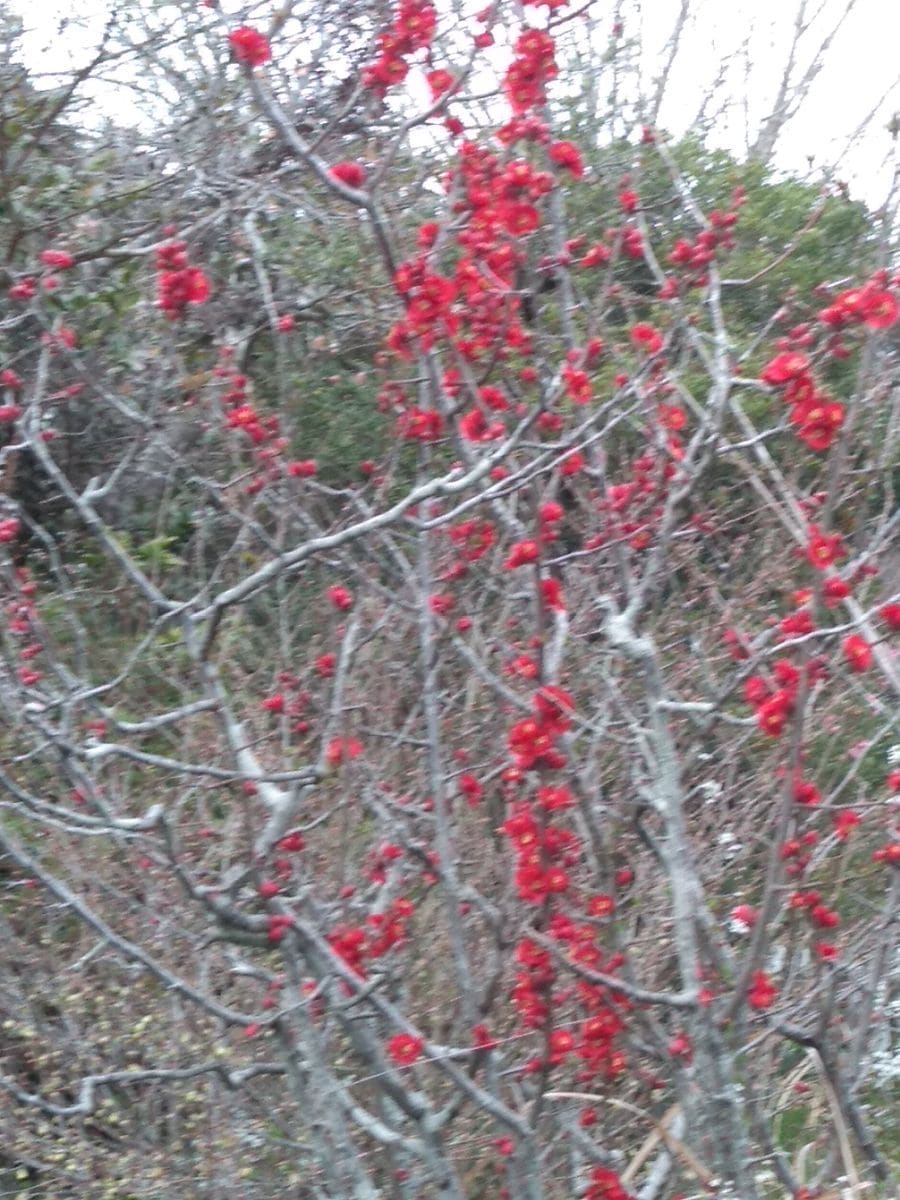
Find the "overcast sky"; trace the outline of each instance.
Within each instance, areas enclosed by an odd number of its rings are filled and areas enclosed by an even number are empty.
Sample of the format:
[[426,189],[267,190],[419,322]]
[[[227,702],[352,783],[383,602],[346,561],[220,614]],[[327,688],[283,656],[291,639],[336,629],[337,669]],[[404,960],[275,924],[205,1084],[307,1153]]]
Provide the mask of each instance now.
[[[876,206],[884,201],[893,170],[892,151],[898,148],[884,127],[900,106],[900,0],[859,0],[836,37],[807,101],[781,141],[778,162],[784,168],[805,173],[811,155],[816,166],[840,160],[839,177],[850,185],[851,193]],[[749,76],[737,58],[727,74],[727,86],[735,99],[729,119],[723,120],[717,132],[722,144],[739,153],[743,149],[744,105],[757,120],[775,96],[799,0],[692,0],[693,15],[671,77],[661,123],[675,134],[680,132],[698,110],[701,98],[724,58],[735,54],[746,40]],[[83,62],[112,5],[105,0],[7,0],[33,31],[26,44],[30,68],[39,71],[64,70],[73,63]],[[641,4],[641,43],[646,47],[648,74],[654,70],[678,14],[681,0],[644,0]],[[808,12],[819,14],[809,34],[809,48],[799,56],[803,66],[822,39],[817,32],[826,29],[846,7],[845,0],[808,0]],[[856,137],[858,128],[880,101],[881,113],[866,132]],[[130,101],[109,97],[120,119],[127,119]],[[221,0],[220,12],[238,14],[241,4]],[[612,8],[604,0],[597,0],[598,21]],[[61,19],[69,22],[62,34],[58,31]]]

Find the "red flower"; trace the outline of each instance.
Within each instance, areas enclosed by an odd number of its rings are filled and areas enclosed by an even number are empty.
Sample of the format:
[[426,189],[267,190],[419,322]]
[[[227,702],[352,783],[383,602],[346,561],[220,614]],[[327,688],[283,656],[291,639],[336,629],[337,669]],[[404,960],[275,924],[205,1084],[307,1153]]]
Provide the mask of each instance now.
[[809,807],[813,807],[817,805],[821,802],[821,794],[818,788],[812,783],[801,778],[797,778],[794,783],[793,794],[794,800],[799,804]]
[[882,290],[873,290],[868,286],[862,290],[860,298],[860,309],[863,321],[870,329],[883,330],[888,328],[900,318],[900,304],[891,292]]
[[483,788],[477,779],[470,773],[466,772],[460,776],[458,782],[461,793],[465,796],[467,803],[470,807],[476,807],[483,796]]
[[557,732],[569,728],[570,722],[566,714],[572,712],[575,706],[574,700],[570,693],[555,685],[545,685],[533,696],[533,705],[536,712],[543,721],[552,724]]
[[734,932],[741,933],[746,933],[757,923],[759,915],[758,911],[751,906],[746,904],[741,904],[734,907],[730,913],[731,927]]
[[581,266],[587,268],[606,265],[611,260],[611,252],[609,248],[601,243],[597,243],[587,251],[580,261]]
[[415,1063],[421,1056],[424,1050],[424,1043],[422,1039],[405,1034],[397,1034],[388,1041],[388,1051],[393,1062],[398,1066],[409,1066]]
[[460,418],[459,425],[460,434],[465,440],[473,442],[485,442],[497,440],[505,435],[506,429],[501,421],[488,422],[482,410],[476,407],[469,410]]
[[340,611],[346,611],[352,608],[353,604],[353,597],[349,590],[339,585],[332,585],[327,592],[328,598],[333,605]]
[[424,410],[414,406],[398,418],[398,433],[406,440],[416,440],[424,443],[436,441],[441,435],[443,430],[443,420],[440,413],[435,410]]
[[446,616],[451,612],[455,604],[455,598],[449,594],[434,594],[429,597],[429,607],[432,613],[438,616]]
[[540,554],[539,544],[533,540],[527,540],[514,544],[504,564],[504,569],[513,569],[536,562]]
[[683,409],[674,405],[661,404],[659,407],[659,417],[662,425],[666,428],[675,432],[679,431],[685,427],[687,420],[687,416]]
[[576,404],[585,404],[589,402],[592,396],[592,387],[589,376],[585,371],[575,368],[567,363],[562,369],[561,376],[566,388],[567,393]]
[[76,263],[74,258],[68,251],[50,249],[46,249],[40,253],[39,257],[41,262],[46,266],[55,270],[63,270],[71,268]]
[[819,313],[819,320],[836,330],[854,322],[861,322],[876,330],[888,329],[900,316],[900,307],[892,293],[883,289],[877,277],[860,288],[853,288],[840,293],[831,305]]
[[187,304],[200,304],[206,301],[210,294],[209,282],[202,270],[195,267],[185,267],[181,269],[161,272],[158,280],[159,306],[171,319],[183,316]]
[[325,762],[332,767],[338,766],[346,759],[352,759],[358,757],[362,752],[362,744],[355,738],[342,738],[338,737],[332,739],[328,744],[325,755]]
[[541,580],[541,591],[543,600],[546,606],[555,611],[562,612],[566,611],[566,606],[560,582],[552,578]]
[[835,835],[839,841],[845,841],[849,836],[852,830],[861,823],[862,819],[858,813],[851,809],[845,809],[834,815],[832,821]]
[[761,704],[756,713],[757,723],[762,731],[772,737],[778,737],[783,731],[793,707],[793,697],[791,693],[781,689]]
[[839,577],[834,577],[826,581],[823,590],[823,597],[826,607],[831,608],[836,606],[839,602],[850,594],[851,589],[848,583]]
[[569,170],[575,178],[580,179],[584,177],[584,164],[579,150],[574,143],[567,141],[559,141],[551,144],[547,150],[552,161],[562,168]]
[[820,903],[811,907],[809,915],[814,924],[821,928],[835,928],[839,926],[840,922],[839,914],[830,909],[825,905]]
[[872,648],[861,635],[854,634],[847,637],[843,643],[843,653],[851,670],[856,673],[861,673],[865,671],[871,666],[873,659],[873,653]]
[[844,405],[813,399],[795,404],[790,420],[793,424],[799,426],[798,437],[811,449],[817,452],[821,452],[829,448],[837,432],[843,424],[845,415]]
[[639,198],[636,192],[626,189],[620,192],[618,197],[620,206],[625,213],[632,214],[636,211]]
[[654,327],[645,323],[638,323],[632,327],[630,336],[633,345],[637,348],[642,348],[649,354],[656,354],[662,349],[663,343],[662,337]]
[[234,58],[239,62],[245,63],[252,67],[260,66],[271,59],[271,51],[268,40],[262,33],[248,26],[242,26],[230,33],[229,40]]
[[456,81],[452,73],[445,69],[436,69],[426,73],[426,78],[433,100],[437,100],[442,95],[449,91],[454,85]]
[[879,611],[879,615],[892,631],[896,632],[900,630],[900,603],[887,603]]
[[837,559],[844,557],[846,552],[840,534],[828,535],[824,534],[816,524],[810,524],[809,529],[809,540],[806,550],[806,556],[811,565],[821,571],[832,565]]
[[34,277],[25,277],[18,283],[9,288],[7,294],[10,299],[17,300],[29,300],[35,296],[37,286]]
[[882,847],[872,854],[872,861],[900,867],[900,841],[894,841]]
[[536,230],[540,224],[540,216],[535,206],[526,202],[511,202],[502,208],[502,219],[507,232],[516,237],[526,236]]
[[537,662],[532,658],[526,655],[521,655],[513,659],[508,668],[509,673],[516,674],[525,679],[536,679],[539,674],[539,668]]
[[779,625],[780,630],[784,638],[801,637],[813,632],[815,625],[811,614],[807,609],[802,609],[783,618]]
[[366,172],[363,166],[356,162],[350,161],[344,161],[334,165],[329,169],[329,173],[333,178],[350,187],[356,189],[362,188],[366,180]]
[[292,462],[287,465],[287,472],[290,477],[307,478],[316,476],[318,468],[315,460],[301,460]]
[[801,376],[805,376],[809,370],[810,364],[806,356],[797,352],[786,352],[778,355],[767,364],[761,373],[760,380],[773,386],[781,386]]
[[667,1049],[669,1055],[674,1058],[682,1058],[689,1062],[692,1056],[692,1050],[690,1041],[686,1033],[682,1032],[676,1035],[669,1043]]
[[748,992],[748,998],[752,1007],[758,1010],[763,1010],[771,1007],[777,997],[777,990],[767,975],[763,971],[758,971],[753,974],[750,988]]

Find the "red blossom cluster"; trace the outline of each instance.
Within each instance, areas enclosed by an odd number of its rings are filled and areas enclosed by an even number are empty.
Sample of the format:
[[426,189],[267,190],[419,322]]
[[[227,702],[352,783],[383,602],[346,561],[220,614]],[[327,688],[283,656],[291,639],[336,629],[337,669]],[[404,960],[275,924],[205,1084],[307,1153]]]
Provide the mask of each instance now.
[[580,856],[580,846],[576,835],[547,823],[524,802],[513,807],[509,817],[499,828],[510,841],[516,854],[515,881],[519,897],[526,902],[534,904],[542,903],[549,896],[568,892],[571,882],[567,868],[576,864]]
[[895,294],[886,287],[888,281],[887,272],[880,272],[875,278],[859,288],[850,289],[840,293],[829,306],[819,312],[818,320],[833,330],[840,330],[855,324],[863,324],[874,331],[882,331],[889,328],[900,319],[900,305]]
[[383,97],[391,87],[403,82],[409,71],[409,60],[417,51],[429,49],[437,28],[437,13],[435,7],[426,0],[400,0],[392,27],[378,35],[379,56],[376,61],[363,69],[362,84]]
[[531,28],[520,34],[514,46],[514,59],[507,71],[504,81],[504,91],[514,113],[520,115],[544,105],[547,100],[546,85],[559,74],[555,59],[555,44],[550,34],[539,29]]
[[363,748],[362,744],[356,737],[335,737],[330,740],[325,750],[325,761],[331,768],[336,768],[346,761],[356,758],[362,754]]
[[791,838],[780,847],[780,859],[787,864],[786,875],[791,878],[798,878],[804,874],[811,861],[811,849],[819,843],[819,835],[815,830],[809,829],[800,837]]
[[[834,930],[841,924],[839,914],[824,904],[820,893],[814,890],[796,892],[790,897],[789,908],[806,914],[814,930]],[[839,955],[838,949],[833,943],[820,941],[815,944],[815,952],[822,961],[835,961]]]
[[[254,496],[270,484],[286,476],[290,478],[310,478],[316,475],[318,469],[315,460],[284,461],[289,442],[282,432],[280,418],[275,414],[267,416],[260,412],[253,400],[249,378],[235,369],[233,362],[234,354],[230,347],[222,347],[219,364],[212,370],[213,379],[223,387],[219,398],[225,412],[225,428],[244,435],[254,448],[255,469],[251,480],[244,488],[246,495]],[[195,398],[189,398],[190,403],[196,403]]]
[[[273,450],[282,451],[286,444],[280,437],[280,419],[275,415],[267,417],[262,416],[253,404],[249,393],[250,381],[247,376],[233,370],[227,365],[216,369],[217,374],[227,380],[228,386],[221,397],[226,409],[226,428],[241,431],[257,447],[274,442]],[[273,456],[271,452],[258,458],[261,463],[271,463]]]
[[[548,782],[547,773],[565,767],[566,761],[556,742],[570,726],[574,702],[570,694],[557,686],[546,685],[533,696],[534,715],[514,724],[507,735],[513,764],[504,774],[505,783],[514,788],[525,783],[525,771],[541,771],[541,780],[532,797],[513,800],[500,832],[508,839],[515,856],[514,880],[518,895],[526,904],[543,905],[546,932],[568,959],[585,967],[613,974],[625,961],[617,953],[605,961],[599,942],[603,921],[616,910],[613,895],[578,895],[572,876],[584,853],[578,835],[558,820],[575,806],[575,796],[566,784]],[[623,1014],[629,1009],[625,1000],[615,1000],[606,988],[580,979],[572,992],[555,993],[557,974],[552,954],[530,937],[524,937],[515,949],[516,973],[510,997],[524,1029],[545,1032],[545,1054],[528,1061],[525,1072],[561,1067],[571,1058],[577,1062],[577,1079],[585,1084],[598,1076],[612,1078],[624,1071],[627,1060],[615,1041],[624,1028]],[[560,1005],[568,998],[575,998],[579,1015],[570,1027],[552,1027]],[[555,502],[546,502],[541,512],[551,523],[562,515]],[[572,909],[580,907],[587,919],[577,920]],[[566,898],[566,912],[556,907],[561,897]],[[631,874],[621,876],[623,884]]]
[[262,709],[274,715],[286,715],[292,723],[290,727],[292,732],[299,736],[309,732],[309,722],[304,715],[312,700],[312,694],[303,688],[302,681],[298,676],[286,671],[279,674],[278,681],[281,689],[265,697],[261,702]]
[[[765,366],[761,374],[763,382],[783,389],[783,399],[791,406],[790,421],[796,427],[797,437],[816,453],[827,450],[845,421],[845,410],[843,405],[830,399],[818,390],[812,375],[811,364],[806,355],[795,350],[784,350]],[[805,330],[803,325],[796,330]]]
[[[488,356],[502,361],[509,354],[530,355],[532,343],[517,318],[521,300],[516,290],[516,274],[525,254],[518,241],[538,228],[541,219],[536,202],[555,186],[553,176],[522,159],[504,162],[498,155],[469,141],[461,146],[458,168],[447,177],[447,185],[462,184],[455,209],[460,218],[456,241],[462,251],[451,278],[436,272],[429,259],[436,232],[431,222],[422,227],[417,240],[422,251],[418,258],[402,263],[395,273],[394,284],[405,305],[405,314],[390,332],[386,343],[400,358],[411,359],[416,347],[425,350],[450,341],[456,353],[475,363]],[[501,418],[490,414],[506,411],[508,404],[485,390],[473,407],[461,417],[459,427],[465,439],[475,442],[493,441],[506,431]],[[437,416],[418,423],[406,417],[403,436],[432,441],[442,433],[443,422]],[[458,373],[449,372],[445,385],[448,395],[459,389]]]
[[604,519],[603,532],[595,536],[586,543],[586,548],[596,548],[613,541],[625,541],[634,551],[643,551],[651,544],[653,533],[664,512],[664,502],[669,486],[677,474],[676,462],[682,457],[683,451],[678,431],[670,427],[674,422],[671,418],[665,434],[665,445],[662,453],[645,452],[637,456],[630,465],[630,476],[620,483],[610,484],[598,505],[598,510]]
[[[623,1015],[630,1007],[624,1000],[615,1001],[606,987],[580,981],[575,990],[582,1016],[571,1028],[551,1028],[559,1004],[570,996],[554,992],[557,975],[550,952],[526,936],[518,943],[515,953],[516,970],[511,999],[524,1030],[543,1030],[546,1034],[547,1056],[530,1059],[524,1068],[527,1073],[562,1066],[570,1056],[577,1062],[576,1079],[584,1085],[598,1078],[611,1079],[621,1074],[627,1067],[626,1057],[616,1043],[625,1026]],[[593,925],[575,922],[557,912],[551,919],[548,932],[576,960],[613,974],[622,964],[621,956],[615,955],[605,962],[597,944],[597,930]]]
[[204,303],[210,296],[210,284],[201,268],[189,266],[186,244],[182,241],[172,241],[158,248],[156,254],[158,305],[170,320],[174,320],[183,317],[188,306]]
[[54,248],[47,248],[38,255],[40,262],[47,270],[39,279],[32,275],[24,276],[7,290],[7,296],[13,300],[26,302],[34,298],[40,286],[46,293],[56,291],[60,285],[60,279],[52,272],[70,270],[75,264],[76,260],[70,252]]
[[363,925],[340,925],[327,937],[329,945],[350,969],[362,979],[367,976],[367,965],[383,957],[407,940],[409,922],[416,911],[410,899],[402,897],[394,901],[386,912],[370,914]]
[[572,724],[568,715],[574,708],[574,701],[566,691],[553,685],[546,685],[535,693],[533,700],[534,715],[518,722],[509,730],[508,744],[514,766],[522,772],[539,768],[558,769],[565,765],[566,759],[556,747],[556,742]]
[[632,328],[630,334],[632,345],[650,355],[655,355],[663,349],[663,339],[660,333],[651,325],[644,323],[637,323]]
[[[412,403],[400,384],[384,383],[377,398],[382,413],[395,415],[400,439],[433,444],[455,429],[467,443],[493,443],[508,433],[507,421],[529,414],[521,390],[541,382],[530,335],[521,322],[529,253],[523,243],[542,227],[542,202],[564,172],[583,178],[582,154],[572,142],[554,141],[539,113],[557,71],[553,37],[530,27],[519,35],[503,87],[514,116],[500,132],[501,153],[467,140],[460,145],[457,164],[444,180],[454,215],[444,237],[433,220],[418,229],[415,256],[397,266],[392,283],[404,311],[386,340],[389,351],[408,362],[421,351],[448,352],[438,396]],[[498,830],[510,846],[516,894],[541,919],[516,946],[511,1002],[523,1030],[540,1034],[540,1052],[523,1067],[527,1073],[570,1067],[580,1083],[617,1077],[628,1065],[618,1043],[632,1006],[615,987],[590,982],[592,970],[612,977],[624,964],[624,955],[606,956],[602,941],[617,904],[613,894],[584,895],[577,879],[585,848],[565,815],[577,805],[574,790],[552,776],[567,766],[563,737],[573,725],[574,700],[559,686],[542,686],[532,696],[532,712],[507,730],[508,765],[501,775],[509,804]],[[647,445],[617,480],[585,493],[602,518],[602,532],[584,542],[589,551],[614,539],[639,552],[651,545],[685,453],[680,436],[689,418],[667,373],[664,333],[644,320],[627,332],[639,360],[633,376],[615,375],[615,387],[629,390],[648,414]],[[811,327],[797,325],[762,372],[763,382],[782,391],[798,436],[814,452],[828,449],[844,422],[844,407],[825,397],[814,380]],[[452,72],[431,65],[437,10],[424,0],[401,0],[391,29],[379,36],[380,58],[365,70],[365,85],[382,95],[406,76],[413,56],[424,50],[427,84],[436,102],[457,85]],[[311,459],[285,465],[278,419],[258,413],[247,380],[232,369],[227,359],[216,375],[224,381],[225,425],[247,436],[259,464],[251,492],[275,477],[311,477],[317,469]],[[403,897],[368,915],[350,917],[327,936],[333,953],[361,980],[380,959],[406,943],[414,905]],[[829,572],[846,554],[842,538],[811,522],[802,555],[820,575],[815,588],[794,594],[795,611],[771,623],[779,640],[814,632],[813,602],[832,607],[850,595],[852,582]],[[803,688],[824,679],[823,659],[796,664],[784,656],[744,685],[760,729],[774,739],[783,733]],[[618,196],[621,224],[585,250],[586,238],[574,238],[536,264],[546,276],[571,265],[596,268],[620,253],[635,260],[645,255],[641,232],[630,220],[642,206],[638,192],[624,178]],[[678,276],[664,283],[661,299],[707,283],[707,270],[718,255],[731,249],[744,194],[736,191],[731,210],[710,213],[710,224],[692,240],[679,239],[668,257]],[[435,590],[427,596],[428,612],[447,618],[458,602],[449,586],[494,549],[498,534],[491,521],[472,517],[449,528]],[[594,398],[590,368],[605,350],[595,338],[583,349],[570,349],[534,425],[539,436],[556,437],[564,427],[565,400],[583,406]],[[898,304],[883,278],[842,294],[818,318],[834,332],[855,323],[882,330],[898,319]],[[173,242],[159,251],[160,305],[171,318],[207,298],[210,288],[202,271],[188,265],[184,243]],[[558,540],[565,508],[553,498],[536,504],[535,525],[502,559],[506,571],[540,564],[543,547]],[[367,887],[382,888],[401,871],[404,848],[390,840],[371,850],[360,873]],[[281,675],[280,690],[261,700],[264,711],[292,718],[294,732],[309,732],[298,678]],[[503,648],[508,675],[539,682],[543,633]],[[798,821],[819,819],[822,794],[814,782],[781,770]],[[819,835],[810,829],[775,848],[790,879],[804,875]],[[812,890],[796,892],[789,902],[817,932],[837,928],[840,917]],[[263,36],[244,26],[229,37],[236,59],[255,66],[271,56]],[[596,1166],[585,1191],[587,1200],[630,1200],[617,1173]],[[385,1043],[388,1057],[397,1067],[411,1067],[426,1051],[422,1037],[398,1032]],[[543,619],[566,606],[560,581],[527,571]],[[772,1008],[779,993],[767,972],[753,972],[745,998],[756,1011]],[[857,633],[842,642],[843,656],[852,672],[868,669],[874,649]],[[256,890],[266,903],[279,897],[294,867],[281,858]],[[356,738],[339,736],[325,747],[324,763],[335,767],[363,752]],[[473,772],[463,771],[456,779],[459,797],[480,811],[485,788]],[[574,449],[558,462],[546,495],[554,495],[559,476],[577,475],[587,465],[583,452]],[[357,189],[366,183],[362,164],[341,161],[328,169],[335,180]],[[732,931],[747,932],[761,919],[759,910],[742,903],[731,910]],[[695,1052],[687,1033],[676,1029],[668,1044],[668,1055],[687,1065]],[[338,614],[351,610],[355,599],[347,587],[332,585],[325,595]],[[846,809],[833,817],[834,837],[844,841],[861,819]],[[752,644],[733,629],[724,636],[735,661],[750,658]],[[293,919],[274,912],[267,917],[270,941],[285,937]],[[310,668],[328,680],[338,667],[335,653],[319,654]],[[442,866],[435,851],[424,851],[426,885],[439,881]],[[880,612],[889,628],[900,628],[900,604],[888,603]],[[475,1026],[474,1045],[484,1051],[496,1044],[484,1026]],[[279,840],[281,852],[304,849],[298,831]],[[582,968],[574,982],[557,969],[558,958]],[[836,946],[820,941],[815,950],[824,962],[836,958]],[[891,842],[876,860],[896,863],[900,850]],[[524,0],[554,12],[568,0]],[[494,1142],[501,1156],[515,1153],[512,1137]],[[532,142],[528,157],[512,157],[518,141]],[[500,387],[493,367],[513,360]],[[635,878],[627,866],[615,878],[623,888]],[[696,533],[711,527],[700,513],[691,522]],[[22,662],[42,648],[35,642],[22,650]],[[580,1124],[588,1129],[597,1113],[586,1109]],[[495,465],[490,478],[501,479],[509,468]],[[282,317],[278,329],[293,329],[293,317]],[[356,890],[349,884],[339,894],[346,902]],[[459,749],[455,762],[467,763],[468,751]],[[628,360],[628,345],[614,350]]]
[[395,349],[399,350],[413,338],[417,338],[422,349],[429,349],[440,337],[452,337],[459,329],[459,319],[452,309],[458,293],[456,282],[429,271],[427,255],[401,265],[394,275],[394,286],[406,305],[405,321],[389,337],[389,346],[392,338],[397,339]]
[[[744,686],[745,699],[754,707],[758,725],[762,731],[772,737],[780,737],[795,706],[801,678],[799,669],[787,659],[782,658],[775,661],[771,667],[772,682],[757,674],[748,678]],[[807,674],[811,671],[808,665]]]
[[448,535],[463,564],[471,564],[484,557],[495,544],[497,535],[495,526],[489,519],[466,519],[448,530]]
[[[43,672],[30,664],[45,651],[39,630],[36,600],[38,588],[25,568],[18,567],[12,573],[13,596],[4,604],[3,613],[7,635],[12,639],[11,645],[18,645],[18,665],[16,673],[20,684],[27,688],[35,687],[43,678]],[[0,544],[11,544],[20,535],[21,525],[17,518],[0,518]]]
[[682,277],[689,288],[704,286],[708,281],[707,268],[716,258],[718,252],[730,251],[735,245],[733,233],[739,219],[741,207],[746,203],[746,191],[741,187],[737,187],[732,194],[731,207],[724,211],[716,209],[709,213],[709,226],[701,231],[692,241],[682,238],[678,239],[668,257],[669,263],[683,273]]

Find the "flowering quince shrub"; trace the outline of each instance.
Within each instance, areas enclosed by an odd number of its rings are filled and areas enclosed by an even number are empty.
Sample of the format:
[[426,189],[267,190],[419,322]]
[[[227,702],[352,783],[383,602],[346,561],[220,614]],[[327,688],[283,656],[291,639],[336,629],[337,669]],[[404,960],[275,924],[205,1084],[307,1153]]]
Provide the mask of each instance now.
[[[892,1187],[877,1068],[890,1046],[890,976],[900,882],[896,428],[900,277],[888,262],[858,279],[785,296],[749,334],[740,314],[757,281],[730,276],[749,196],[738,186],[724,208],[703,208],[660,130],[636,126],[603,229],[568,227],[596,183],[590,145],[558,131],[554,95],[581,15],[565,0],[491,7],[442,35],[440,6],[399,0],[353,86],[360,111],[390,111],[410,77],[424,76],[427,108],[410,123],[433,131],[445,158],[425,219],[413,222],[389,202],[397,146],[373,163],[306,137],[279,100],[277,29],[221,26],[222,53],[256,113],[339,220],[352,213],[361,255],[376,260],[387,318],[365,382],[391,448],[342,488],[323,480],[280,394],[218,321],[214,338],[189,340],[224,291],[190,222],[147,236],[142,323],[155,321],[159,369],[191,378],[180,412],[205,438],[199,451],[167,439],[173,415],[132,394],[78,322],[79,247],[45,246],[6,292],[30,339],[0,374],[3,460],[27,451],[53,485],[81,541],[58,534],[9,492],[0,522],[2,878],[14,943],[65,950],[6,985],[0,1082],[23,1127],[67,1146],[59,1180],[79,1179],[69,1136],[143,1139],[161,1111],[181,1114],[190,1159],[198,1137],[247,1172],[247,1195],[325,1197],[502,1197],[511,1200],[824,1196],[841,1177],[874,1196]],[[167,470],[199,508],[175,550],[167,537],[136,544],[105,505],[158,437]],[[79,487],[50,423],[76,386],[131,425],[103,476]],[[304,322],[278,306],[260,225],[247,218],[244,238],[276,364]],[[680,206],[672,231],[651,220],[643,181],[661,171]],[[89,619],[88,566],[116,596],[106,629]],[[134,1167],[131,1193],[158,1196],[159,1178]],[[109,1028],[114,997],[129,1006],[128,1031]],[[493,77],[489,124],[479,106],[485,74]],[[251,1121],[263,1150],[236,1135]]]

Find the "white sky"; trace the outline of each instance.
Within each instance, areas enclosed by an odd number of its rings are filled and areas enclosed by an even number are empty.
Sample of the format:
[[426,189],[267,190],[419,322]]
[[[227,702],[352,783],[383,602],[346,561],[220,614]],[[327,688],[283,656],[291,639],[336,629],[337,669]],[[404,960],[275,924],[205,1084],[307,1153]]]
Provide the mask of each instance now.
[[[851,193],[877,207],[886,199],[900,139],[893,143],[884,126],[900,106],[900,0],[859,0],[836,37],[804,106],[783,135],[777,161],[782,168],[805,174],[812,155],[815,168],[841,160],[837,176],[850,186]],[[717,141],[738,153],[744,148],[745,104],[752,122],[774,98],[800,0],[690,0],[693,14],[669,83],[661,123],[676,135],[689,124],[723,59],[747,42],[746,58],[729,69],[726,86],[734,105],[717,130]],[[85,60],[113,4],[104,0],[6,0],[32,32],[26,43],[29,68],[35,71],[62,71]],[[646,50],[648,77],[652,75],[680,9],[680,0],[640,0],[641,21],[640,38]],[[820,35],[847,6],[846,0],[807,0],[807,11],[817,15],[808,35],[809,49],[799,57],[803,66],[821,41]],[[110,96],[109,107],[125,120],[136,112],[130,97]],[[231,26],[245,6],[234,0],[222,0],[220,11]],[[595,0],[595,18],[602,27],[613,6],[606,0]],[[883,108],[869,129],[857,137],[857,130],[879,102]],[[258,4],[255,12],[266,13],[266,5]],[[256,21],[263,28],[267,22],[263,16]],[[752,64],[745,80],[745,62]],[[60,20],[68,23],[60,33]]]

